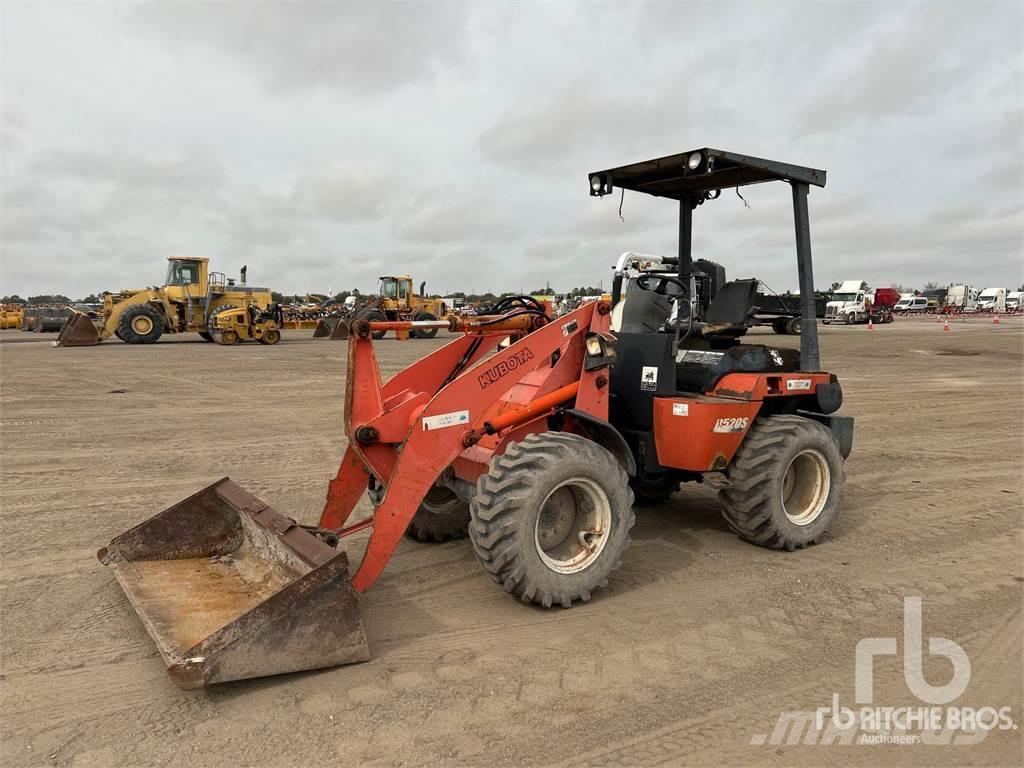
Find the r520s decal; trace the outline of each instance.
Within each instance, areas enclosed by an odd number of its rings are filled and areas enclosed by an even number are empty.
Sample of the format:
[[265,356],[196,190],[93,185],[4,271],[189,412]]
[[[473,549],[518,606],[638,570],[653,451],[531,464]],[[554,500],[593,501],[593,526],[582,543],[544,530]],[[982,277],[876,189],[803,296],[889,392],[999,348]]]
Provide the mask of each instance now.
[[751,420],[747,417],[731,417],[727,418],[721,418],[716,421],[712,431],[716,433],[733,433],[744,432],[748,427]]

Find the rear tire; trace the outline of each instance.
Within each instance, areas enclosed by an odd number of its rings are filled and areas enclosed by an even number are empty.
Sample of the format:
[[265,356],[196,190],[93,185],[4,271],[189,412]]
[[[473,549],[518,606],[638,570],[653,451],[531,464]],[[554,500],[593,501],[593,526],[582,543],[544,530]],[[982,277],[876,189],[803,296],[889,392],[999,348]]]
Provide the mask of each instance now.
[[771,326],[774,333],[782,335],[786,334],[787,319],[783,318],[778,318],[773,320]]
[[494,581],[525,603],[570,607],[575,600],[588,601],[595,590],[607,586],[607,576],[621,564],[621,557],[630,543],[629,532],[635,520],[632,508],[633,496],[626,473],[609,450],[573,433],[549,432],[527,436],[523,441],[509,444],[505,453],[492,458],[488,472],[479,479],[471,506],[470,536],[476,556]]
[[834,521],[838,513],[844,478],[842,457],[830,431],[820,423],[800,416],[780,415],[759,418],[745,438],[727,471],[731,485],[718,493],[725,519],[734,532],[746,541],[765,547],[792,551],[818,542]]
[[117,325],[118,336],[128,344],[145,344],[157,342],[163,332],[163,322],[158,311],[146,304],[138,304],[126,308],[119,319]]
[[802,317],[795,317],[788,320],[785,330],[788,335],[800,335],[802,326]]
[[[424,339],[428,339],[436,337],[439,329],[433,328],[435,329],[419,330],[415,331],[415,338]],[[414,315],[413,320],[416,321],[435,321],[438,319],[432,313],[425,311],[420,311]]]
[[427,494],[406,530],[407,537],[423,542],[443,542],[466,537],[471,516],[468,502],[463,501],[451,489],[435,484]]

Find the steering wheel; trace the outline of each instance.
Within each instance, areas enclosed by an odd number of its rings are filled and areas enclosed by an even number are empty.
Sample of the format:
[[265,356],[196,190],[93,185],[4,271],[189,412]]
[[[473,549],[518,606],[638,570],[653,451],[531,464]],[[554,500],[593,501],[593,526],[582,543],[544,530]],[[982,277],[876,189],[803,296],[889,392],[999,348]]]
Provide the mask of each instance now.
[[[680,290],[680,296],[684,296],[688,294],[689,290],[689,286],[676,276],[660,274],[647,273],[636,278],[635,285],[642,290],[653,292],[660,295],[666,295],[667,286],[671,284],[677,286]],[[652,288],[648,283],[652,280],[659,280],[657,286]]]

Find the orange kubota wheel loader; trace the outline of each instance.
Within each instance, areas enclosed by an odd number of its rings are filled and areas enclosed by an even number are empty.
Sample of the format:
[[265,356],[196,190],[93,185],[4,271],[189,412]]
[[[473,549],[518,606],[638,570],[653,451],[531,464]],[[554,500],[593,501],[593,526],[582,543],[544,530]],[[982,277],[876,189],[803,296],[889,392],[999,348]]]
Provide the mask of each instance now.
[[[378,580],[404,535],[441,540],[468,532],[475,553],[490,578],[523,602],[568,607],[604,587],[629,545],[635,495],[664,497],[682,481],[714,479],[729,526],[742,538],[763,546],[792,550],[817,542],[836,518],[853,431],[852,418],[834,415],[843,401],[839,383],[818,361],[807,207],[808,186],[825,186],[825,172],[711,149],[702,149],[590,174],[591,194],[600,198],[618,186],[679,201],[680,239],[678,256],[658,258],[659,270],[632,279],[623,297],[621,273],[614,278],[612,301],[589,302],[555,321],[527,298],[505,304],[501,315],[441,320],[353,320],[342,327],[349,340],[344,429],[349,442],[317,525],[300,525],[224,479],[116,538],[99,556],[114,572],[158,645],[174,681],[185,687],[364,660],[370,655],[357,608],[358,596]],[[753,311],[756,280],[721,281],[704,262],[691,259],[692,212],[726,188],[779,180],[792,185],[803,317],[800,352],[743,342]],[[382,383],[373,338],[384,330],[405,339],[436,328],[457,334],[452,340]],[[364,555],[351,577],[341,538],[370,530]],[[372,501],[373,515],[354,523],[350,518],[364,493]]]

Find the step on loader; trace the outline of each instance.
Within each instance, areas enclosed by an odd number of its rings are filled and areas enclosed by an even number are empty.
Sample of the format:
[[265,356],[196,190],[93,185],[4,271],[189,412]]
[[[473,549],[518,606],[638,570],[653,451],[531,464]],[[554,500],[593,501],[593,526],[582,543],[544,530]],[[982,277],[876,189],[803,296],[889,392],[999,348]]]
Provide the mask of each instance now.
[[[488,577],[523,603],[569,608],[605,587],[629,546],[635,503],[665,501],[682,481],[709,482],[719,489],[724,518],[735,534],[756,545],[791,551],[819,542],[837,517],[853,431],[853,418],[835,415],[843,400],[840,383],[819,365],[807,207],[809,185],[824,187],[825,172],[707,148],[590,174],[591,195],[604,197],[618,187],[678,200],[680,243],[675,257],[658,257],[659,271],[637,275],[623,293],[623,275],[616,272],[611,301],[590,302],[555,320],[529,296],[506,302],[500,315],[440,320],[355,320],[337,326],[348,339],[344,426],[348,444],[317,525],[300,525],[224,479],[118,537],[98,554],[115,574],[157,644],[175,683],[187,687],[363,660],[370,656],[357,609],[358,596],[376,583],[404,536],[425,542],[466,537]],[[722,271],[691,257],[692,212],[719,197],[723,188],[780,180],[792,185],[802,314],[800,352],[743,341],[753,321],[757,280],[724,281]],[[388,330],[406,338],[446,329],[457,336],[382,383],[373,339]],[[365,554],[351,576],[341,539],[369,529]],[[374,506],[372,516],[352,522],[353,510],[365,493]]]

